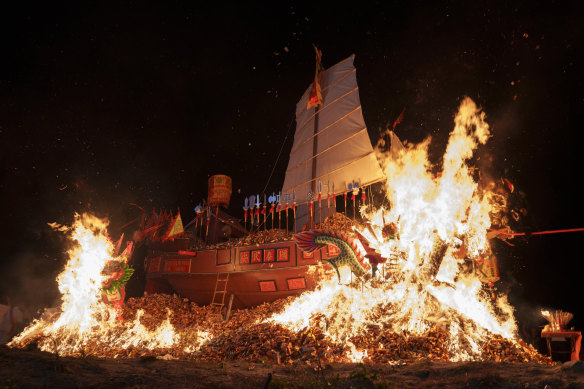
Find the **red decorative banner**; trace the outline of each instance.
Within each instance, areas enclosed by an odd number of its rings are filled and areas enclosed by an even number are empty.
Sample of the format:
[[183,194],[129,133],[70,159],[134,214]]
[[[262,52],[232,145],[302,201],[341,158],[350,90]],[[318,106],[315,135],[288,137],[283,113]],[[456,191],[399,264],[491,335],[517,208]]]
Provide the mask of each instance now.
[[293,290],[304,289],[306,288],[306,283],[304,277],[298,277],[300,278],[296,278],[288,279],[287,281],[289,290]]
[[164,272],[169,273],[189,273],[190,271],[191,261],[190,259],[180,260],[176,259],[178,260],[167,260],[165,261]]
[[289,249],[287,248],[281,248],[277,250],[277,261],[286,262],[284,261],[289,261]]
[[149,267],[149,273],[155,273],[160,272],[160,266],[161,258],[159,257],[154,257],[156,258],[152,258]]
[[197,256],[197,252],[191,251],[182,250],[178,250],[178,254],[180,255],[184,255],[193,256],[193,257]]
[[327,248],[328,250],[328,256],[331,257],[335,257],[339,255],[340,254],[340,250],[334,245],[329,244]]
[[276,290],[276,288],[275,281],[271,280],[267,281],[259,281],[259,285],[261,293],[262,292],[275,292]]
[[274,262],[275,258],[275,250],[273,249],[267,249],[265,250],[264,251],[264,262]]
[[242,264],[249,264],[250,262],[250,252],[248,251],[241,251],[239,254],[239,263]]
[[251,252],[251,263],[261,263],[262,261],[262,250],[255,250]]

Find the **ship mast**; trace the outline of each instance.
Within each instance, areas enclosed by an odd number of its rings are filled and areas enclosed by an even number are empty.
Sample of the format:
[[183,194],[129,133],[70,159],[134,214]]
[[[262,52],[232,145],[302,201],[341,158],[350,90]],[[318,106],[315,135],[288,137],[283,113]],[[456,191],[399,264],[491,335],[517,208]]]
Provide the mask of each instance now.
[[[318,150],[318,131],[319,115],[318,110],[319,106],[317,106],[313,109],[315,109],[314,120],[314,130],[313,143],[312,166],[312,174],[311,191],[313,194],[316,193],[317,187],[316,189],[317,181],[316,179],[317,175],[317,157],[316,157]],[[313,219],[311,217],[310,223],[313,228]]]
[[[362,187],[383,179],[384,175],[375,156],[362,114],[353,55],[326,70],[322,69],[317,54],[317,70],[313,81],[308,87],[296,107],[296,132],[281,193],[293,194],[298,201],[297,217],[300,225],[308,224],[314,226],[310,211],[320,188],[319,181],[325,182],[327,197],[342,194],[348,190],[349,184],[356,182]],[[330,193],[330,188],[335,188],[334,193]]]
[[[322,63],[322,52],[313,44],[316,55],[316,61],[315,78],[313,82],[312,91],[308,104],[310,105],[314,105],[314,117],[313,140],[312,165],[311,186],[311,191],[314,195],[317,190],[317,164],[318,142],[319,118],[319,109],[322,105],[322,93],[320,83],[323,70]],[[312,214],[311,216],[310,227],[314,226]]]

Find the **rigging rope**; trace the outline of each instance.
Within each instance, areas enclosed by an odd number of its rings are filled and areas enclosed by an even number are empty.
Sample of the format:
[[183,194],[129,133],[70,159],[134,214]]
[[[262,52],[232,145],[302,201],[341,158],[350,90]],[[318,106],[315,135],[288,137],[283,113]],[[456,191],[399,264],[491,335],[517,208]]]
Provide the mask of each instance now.
[[290,130],[295,119],[295,116],[289,123],[288,129],[285,137],[277,157],[272,169],[272,170],[266,184],[262,191],[262,194],[265,194],[265,190],[266,190],[269,184],[274,172],[282,152],[285,145],[290,132]]
[[573,229],[551,230],[546,231],[542,231],[529,233],[530,232],[516,233],[511,233],[500,230],[490,229],[488,230],[491,231],[499,233],[503,235],[512,236],[528,236],[535,235],[552,234],[556,233],[575,232],[584,231],[584,228],[575,228]]

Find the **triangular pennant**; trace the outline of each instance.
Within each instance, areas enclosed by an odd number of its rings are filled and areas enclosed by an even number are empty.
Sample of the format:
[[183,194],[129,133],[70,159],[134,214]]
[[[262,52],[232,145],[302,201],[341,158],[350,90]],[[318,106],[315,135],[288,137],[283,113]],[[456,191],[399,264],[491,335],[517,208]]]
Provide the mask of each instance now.
[[121,247],[123,241],[124,235],[124,233],[122,233],[122,234],[117,242],[115,243],[114,248],[114,257],[118,255],[120,253]]
[[172,222],[170,225],[170,227],[163,240],[168,240],[173,238],[183,233],[184,231],[183,225],[180,213],[180,211],[179,211],[176,217]]

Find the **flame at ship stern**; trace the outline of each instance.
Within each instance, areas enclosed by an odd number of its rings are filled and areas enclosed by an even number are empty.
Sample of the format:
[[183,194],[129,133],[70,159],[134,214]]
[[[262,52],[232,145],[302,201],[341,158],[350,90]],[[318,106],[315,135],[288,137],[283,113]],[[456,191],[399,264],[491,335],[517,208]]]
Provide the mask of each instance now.
[[[107,234],[108,222],[89,214],[76,214],[74,224],[70,227],[50,223],[51,227],[67,234],[72,246],[67,252],[69,258],[64,270],[57,279],[62,301],[60,308],[51,314],[45,314],[40,318],[35,320],[17,336],[8,343],[8,347],[20,347],[35,342],[39,350],[65,355],[90,355],[94,352],[98,354],[104,350],[124,350],[128,348],[137,348],[143,350],[165,350],[176,345],[179,340],[179,336],[170,322],[172,312],[168,311],[166,319],[154,329],[149,329],[143,325],[141,319],[144,314],[143,310],[138,310],[133,320],[121,321],[117,319],[120,312],[103,300],[103,288],[107,283],[107,276],[103,271],[107,264],[113,260],[114,246]],[[198,338],[202,343],[208,334],[200,332]],[[196,340],[190,347],[194,349],[197,344]]]

